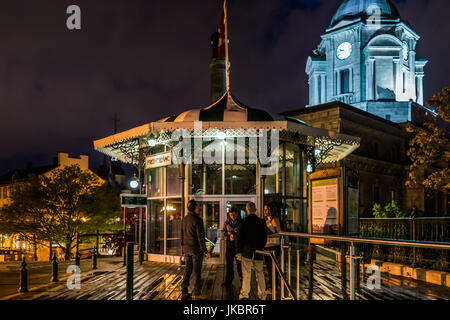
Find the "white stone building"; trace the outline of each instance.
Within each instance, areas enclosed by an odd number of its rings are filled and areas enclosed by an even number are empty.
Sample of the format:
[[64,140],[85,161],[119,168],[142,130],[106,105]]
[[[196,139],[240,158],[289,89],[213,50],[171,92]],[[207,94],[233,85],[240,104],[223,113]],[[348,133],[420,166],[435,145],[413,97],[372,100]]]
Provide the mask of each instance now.
[[411,28],[407,22],[402,20],[398,11],[390,0],[345,0],[335,14],[318,47],[308,59],[306,68],[306,72],[309,76],[309,107],[334,101],[340,101],[394,122],[401,123],[410,121],[413,107],[422,106],[424,102],[423,91],[424,68],[428,61],[423,58],[416,57],[416,46],[420,36]]

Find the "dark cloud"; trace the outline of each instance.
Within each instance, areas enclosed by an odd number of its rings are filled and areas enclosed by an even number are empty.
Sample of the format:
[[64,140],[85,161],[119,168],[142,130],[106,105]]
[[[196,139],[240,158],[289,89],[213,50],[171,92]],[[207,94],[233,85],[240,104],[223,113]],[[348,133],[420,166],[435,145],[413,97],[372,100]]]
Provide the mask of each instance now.
[[[92,166],[97,165],[102,156],[93,151],[92,140],[110,135],[113,129],[112,116],[117,112],[120,118],[119,129],[124,130],[194,107],[205,106],[209,101],[209,83],[210,35],[217,27],[222,0],[167,1],[163,0],[43,0],[29,1],[19,0],[3,3],[0,15],[0,100],[1,104],[0,131],[3,143],[0,155],[0,172],[24,165],[25,161],[48,163],[58,151],[89,154],[93,159]],[[231,83],[234,94],[247,104],[276,112],[304,106],[307,102],[307,79],[304,71],[307,57],[319,42],[341,0],[229,0],[230,50],[232,65]],[[417,49],[418,55],[431,60],[426,69],[425,88],[426,98],[449,83],[448,76],[450,69],[448,37],[450,26],[448,15],[450,3],[446,0],[405,0],[395,1],[401,14],[422,37]],[[76,3],[82,8],[82,31],[68,31],[65,26],[67,5]]]

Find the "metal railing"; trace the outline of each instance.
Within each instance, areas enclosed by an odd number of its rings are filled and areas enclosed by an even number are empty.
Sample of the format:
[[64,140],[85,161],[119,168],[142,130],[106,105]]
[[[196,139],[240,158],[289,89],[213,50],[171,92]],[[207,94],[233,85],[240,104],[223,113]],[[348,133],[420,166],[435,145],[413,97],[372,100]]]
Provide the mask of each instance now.
[[[275,286],[276,278],[276,272],[278,273],[284,286],[282,286],[282,290],[285,286],[286,287],[293,300],[297,300],[293,291],[289,284],[286,280],[286,278],[276,258],[275,259],[275,255],[274,251],[270,251],[256,250],[256,254],[257,253],[270,257],[272,261],[272,299],[276,301],[276,284]],[[282,295],[283,297],[283,292]]]
[[[311,240],[312,239],[320,239],[342,243],[346,243],[350,244],[348,259],[350,264],[350,288],[351,292],[350,296],[351,300],[355,300],[356,285],[359,283],[359,278],[357,278],[357,272],[359,264],[359,259],[363,258],[356,255],[356,248],[355,244],[368,244],[394,246],[428,249],[450,250],[450,243],[444,242],[418,241],[396,240],[380,238],[368,238],[345,236],[319,235],[290,232],[280,232],[281,240],[281,252],[282,266],[280,269],[279,273],[282,277],[282,281],[288,289],[292,297],[293,295],[292,290],[289,285],[284,276],[284,249],[288,248],[289,263],[288,270],[288,278],[290,283],[290,272],[291,250],[290,246],[283,245],[285,242],[283,237],[291,237]],[[299,271],[300,265],[300,257],[299,250],[297,250],[297,299],[300,299],[299,287],[300,283]],[[346,261],[345,256],[340,259],[345,269]],[[281,297],[284,299],[283,285],[280,290],[282,290]],[[312,283],[310,280],[310,291],[312,291]],[[311,256],[309,259],[311,265],[313,260]],[[310,274],[312,270],[312,266],[310,265]],[[311,293],[308,295],[311,300]],[[312,278],[311,273],[309,278]],[[312,254],[313,250],[309,252]],[[278,263],[275,264],[279,267]]]
[[418,217],[414,218],[360,218],[360,234],[365,237],[381,237],[385,238],[409,240],[430,241],[445,241],[450,239],[450,217]]

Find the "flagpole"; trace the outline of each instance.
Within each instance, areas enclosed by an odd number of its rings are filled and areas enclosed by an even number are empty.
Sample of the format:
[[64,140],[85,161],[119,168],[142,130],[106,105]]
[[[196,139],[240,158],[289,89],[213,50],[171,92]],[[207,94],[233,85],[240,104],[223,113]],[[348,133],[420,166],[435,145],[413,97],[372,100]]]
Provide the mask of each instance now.
[[225,29],[225,53],[226,73],[226,89],[228,93],[230,89],[230,85],[229,66],[229,59],[228,40],[228,36],[227,7],[227,0],[224,0],[224,9]]

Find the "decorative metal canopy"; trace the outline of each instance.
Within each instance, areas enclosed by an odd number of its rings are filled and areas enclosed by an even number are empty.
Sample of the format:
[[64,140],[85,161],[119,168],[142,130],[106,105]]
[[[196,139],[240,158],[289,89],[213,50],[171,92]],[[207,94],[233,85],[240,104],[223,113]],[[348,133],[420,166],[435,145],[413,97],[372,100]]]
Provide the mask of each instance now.
[[288,141],[297,144],[306,146],[314,156],[316,164],[338,161],[342,159],[359,147],[360,139],[356,137],[336,133],[323,129],[310,127],[298,122],[287,120],[283,121],[251,122],[201,122],[201,130],[197,129],[199,123],[189,122],[155,122],[108,137],[94,141],[94,148],[98,151],[123,162],[138,165],[140,150],[150,150],[149,140],[155,145],[166,144],[170,149],[174,144],[172,133],[176,130],[182,129],[191,134],[193,138],[199,137],[206,138],[216,138],[247,137],[259,134],[260,130],[279,130],[280,141]]

